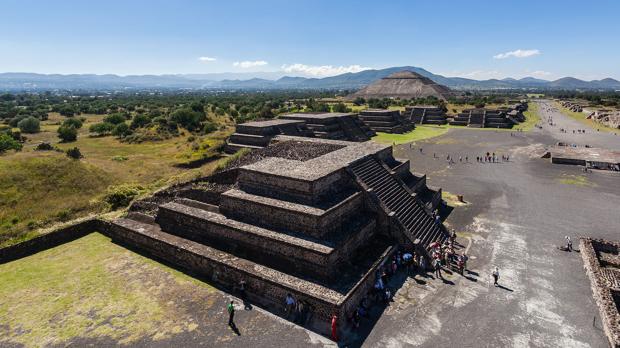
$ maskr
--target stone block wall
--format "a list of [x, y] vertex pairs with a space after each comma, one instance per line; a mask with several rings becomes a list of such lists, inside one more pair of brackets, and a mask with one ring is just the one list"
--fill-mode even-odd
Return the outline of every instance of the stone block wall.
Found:
[[275, 227], [306, 234], [313, 237], [320, 238], [342, 228], [342, 224], [359, 209], [362, 204], [362, 197], [360, 193], [354, 193], [339, 203], [325, 210], [265, 197], [248, 194], [242, 191], [232, 190], [222, 194], [220, 210], [224, 215], [236, 218], [243, 221], [257, 222], [263, 225]]

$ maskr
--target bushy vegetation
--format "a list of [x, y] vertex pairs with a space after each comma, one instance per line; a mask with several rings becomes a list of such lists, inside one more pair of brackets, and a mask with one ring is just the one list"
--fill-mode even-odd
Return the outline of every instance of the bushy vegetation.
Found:
[[66, 151], [67, 156], [74, 159], [81, 159], [83, 156], [81, 152], [78, 147], [74, 147], [69, 149]]
[[13, 150], [17, 151], [21, 150], [22, 146], [21, 143], [20, 143], [7, 133], [0, 133], [0, 154], [1, 154], [9, 150]]
[[128, 206], [131, 202], [134, 199], [144, 191], [144, 187], [140, 185], [130, 184], [122, 184], [124, 185], [113, 186], [109, 188], [106, 193], [104, 198], [105, 202], [109, 205], [111, 209], [116, 209]]
[[77, 134], [78, 134], [77, 130], [74, 126], [70, 125], [62, 125], [57, 129], [58, 136], [61, 140], [63, 142], [72, 142], [76, 140], [77, 138]]
[[21, 132], [26, 133], [38, 133], [40, 130], [40, 120], [32, 116], [30, 116], [21, 120], [17, 123], [17, 127], [19, 128]]

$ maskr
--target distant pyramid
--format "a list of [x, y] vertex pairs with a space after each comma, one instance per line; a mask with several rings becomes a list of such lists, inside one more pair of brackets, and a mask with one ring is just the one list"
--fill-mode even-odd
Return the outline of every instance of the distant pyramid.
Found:
[[359, 97], [367, 99], [374, 98], [395, 98], [406, 99], [423, 98], [433, 96], [445, 100], [454, 93], [447, 87], [436, 83], [430, 79], [414, 72], [406, 70], [394, 73], [386, 77], [374, 82], [355, 93], [348, 96], [352, 99]]

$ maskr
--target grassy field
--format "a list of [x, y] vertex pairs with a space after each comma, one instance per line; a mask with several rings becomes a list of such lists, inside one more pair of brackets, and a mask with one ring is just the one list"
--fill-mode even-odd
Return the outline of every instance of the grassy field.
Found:
[[535, 125], [539, 123], [541, 119], [540, 117], [538, 105], [537, 103], [528, 103], [528, 110], [523, 113], [526, 119], [524, 122], [515, 127], [517, 129], [521, 129], [524, 131], [529, 131], [533, 129]]
[[401, 134], [379, 133], [374, 137], [373, 136], [372, 140], [379, 143], [390, 144], [394, 144], [398, 145], [435, 137], [445, 134], [449, 129], [445, 126], [419, 125], [412, 131], [407, 133]]
[[57, 345], [65, 346], [74, 339], [110, 339], [122, 344], [130, 344], [144, 338], [154, 340], [163, 339], [179, 333], [192, 331], [199, 328], [202, 319], [195, 317], [193, 308], [201, 308], [200, 314], [214, 305], [216, 292], [213, 288], [188, 276], [114, 244], [106, 237], [96, 232], [77, 240], [0, 266], [0, 346], [17, 346], [36, 347]]
[[[187, 132], [183, 135], [165, 140], [132, 144], [124, 143], [113, 137], [89, 137], [88, 126], [101, 120], [102, 116], [85, 114], [86, 122], [79, 132], [77, 141], [69, 143], [59, 143], [56, 130], [64, 118], [56, 114], [51, 114], [49, 120], [42, 122], [42, 132], [30, 135], [21, 152], [10, 152], [0, 156], [0, 247], [10, 245], [37, 236], [37, 228], [96, 212], [106, 211], [106, 205], [102, 203], [103, 195], [109, 187], [124, 184], [134, 184], [144, 186], [148, 192], [175, 182], [207, 174], [215, 168], [217, 162], [211, 162], [194, 169], [182, 169], [178, 165], [201, 156], [213, 150], [228, 134], [230, 130], [219, 131], [206, 137], [196, 137], [193, 141]], [[49, 151], [34, 151], [34, 147], [45, 140], [64, 150], [78, 146], [84, 158], [79, 160], [70, 159], [63, 152]]]
[[568, 116], [593, 129], [597, 129], [601, 131], [609, 132], [614, 133], [620, 133], [620, 130], [614, 128], [608, 127], [594, 121], [595, 120], [588, 119], [586, 114], [582, 112], [575, 112], [563, 107], [559, 102], [555, 101], [553, 103], [555, 107], [559, 109], [563, 113]]

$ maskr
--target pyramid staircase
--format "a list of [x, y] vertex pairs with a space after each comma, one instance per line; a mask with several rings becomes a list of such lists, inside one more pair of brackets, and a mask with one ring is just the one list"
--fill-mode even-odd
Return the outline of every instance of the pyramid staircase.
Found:
[[432, 242], [439, 241], [443, 241], [447, 236], [447, 232], [441, 224], [437, 224], [432, 217], [419, 202], [415, 194], [411, 192], [401, 180], [393, 176], [387, 168], [373, 157], [371, 156], [354, 164], [350, 168], [352, 173], [362, 184], [366, 190], [372, 193], [378, 200], [381, 206], [393, 213], [393, 215], [405, 229], [407, 238], [415, 244], [419, 244], [426, 249]]

